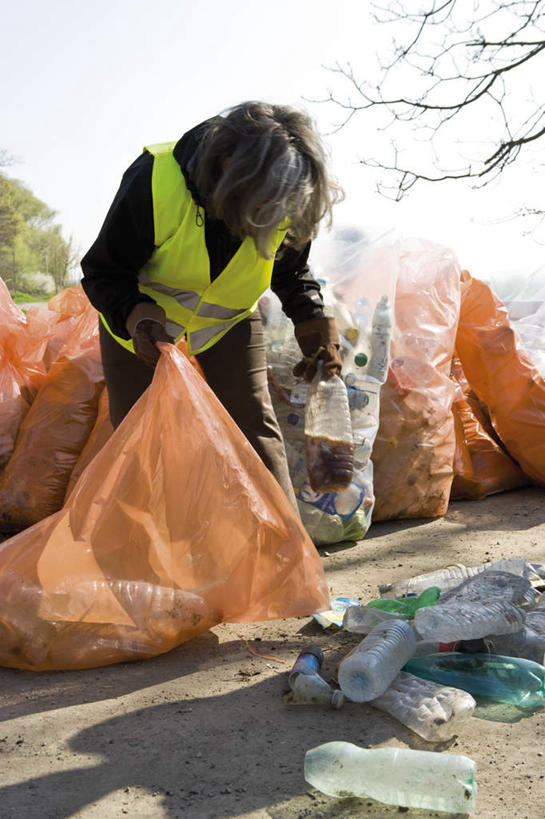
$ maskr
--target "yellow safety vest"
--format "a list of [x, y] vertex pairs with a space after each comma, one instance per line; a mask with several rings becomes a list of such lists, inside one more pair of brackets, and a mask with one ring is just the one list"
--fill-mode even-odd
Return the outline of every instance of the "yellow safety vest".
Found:
[[[154, 156], [152, 175], [152, 193], [155, 248], [150, 258], [140, 271], [138, 277], [140, 292], [148, 295], [164, 308], [167, 318], [166, 329], [177, 341], [186, 334], [189, 353], [196, 354], [208, 349], [221, 338], [236, 324], [254, 312], [260, 297], [270, 285], [274, 259], [267, 260], [260, 255], [252, 238], [247, 237], [217, 278], [210, 280], [210, 263], [205, 241], [204, 220], [198, 218], [197, 206], [188, 190], [179, 165], [173, 155], [174, 143], [162, 143], [144, 148]], [[279, 228], [273, 233], [270, 252], [275, 253], [286, 235], [286, 229]], [[114, 335], [101, 313], [101, 319], [112, 336], [125, 348], [134, 353], [133, 342]]]

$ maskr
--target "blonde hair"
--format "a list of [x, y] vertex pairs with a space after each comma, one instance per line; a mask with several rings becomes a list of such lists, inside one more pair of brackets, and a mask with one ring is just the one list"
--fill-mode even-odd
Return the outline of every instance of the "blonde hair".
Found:
[[261, 256], [271, 258], [271, 240], [276, 228], [288, 223], [287, 244], [299, 249], [317, 235], [318, 225], [325, 216], [331, 225], [332, 206], [343, 198], [342, 188], [329, 176], [325, 149], [310, 117], [303, 111], [287, 106], [252, 101], [239, 104], [224, 114], [213, 118], [204, 139], [196, 164], [195, 182], [210, 215], [224, 221], [232, 233], [240, 238], [252, 237]]

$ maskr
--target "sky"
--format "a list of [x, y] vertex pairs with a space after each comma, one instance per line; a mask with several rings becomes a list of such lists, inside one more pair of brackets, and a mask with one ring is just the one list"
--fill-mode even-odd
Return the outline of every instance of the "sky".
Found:
[[506, 274], [530, 275], [541, 266], [544, 248], [523, 234], [521, 223], [507, 218], [521, 202], [521, 177], [512, 171], [489, 189], [476, 191], [461, 183], [420, 186], [403, 203], [392, 202], [375, 191], [381, 175], [357, 162], [387, 137], [356, 118], [345, 129], [333, 134], [340, 115], [331, 104], [313, 102], [323, 98], [336, 78], [327, 67], [350, 60], [361, 77], [371, 73], [389, 41], [387, 32], [369, 19], [369, 3], [353, 0], [277, 0], [270, 4], [247, 0], [190, 0], [85, 0], [20, 0], [2, 8], [2, 48], [0, 55], [2, 118], [0, 145], [19, 161], [7, 170], [56, 211], [65, 236], [72, 235], [83, 254], [95, 238], [124, 172], [146, 144], [175, 140], [199, 121], [247, 98], [303, 106], [315, 120], [329, 150], [333, 171], [345, 190], [347, 199], [335, 210], [335, 227], [356, 226], [372, 235], [419, 236], [451, 247], [462, 266], [487, 279]]

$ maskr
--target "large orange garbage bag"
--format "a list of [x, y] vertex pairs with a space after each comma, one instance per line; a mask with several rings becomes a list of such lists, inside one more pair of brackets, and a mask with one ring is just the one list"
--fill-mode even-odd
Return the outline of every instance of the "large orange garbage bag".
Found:
[[96, 311], [89, 305], [85, 313], [80, 316], [74, 331], [51, 368], [30, 409], [20, 426], [13, 453], [6, 466], [0, 481], [0, 530], [7, 532], [18, 531], [46, 517], [61, 508], [70, 475], [96, 421], [99, 396], [104, 384], [98, 344], [98, 319]]
[[389, 374], [380, 395], [380, 424], [372, 455], [375, 471], [375, 487], [376, 503], [372, 519], [378, 520], [441, 516], [447, 511], [453, 475], [453, 460], [455, 449], [454, 423], [451, 409], [456, 387], [449, 375], [459, 313], [460, 297], [459, 266], [452, 252], [446, 248], [421, 240], [410, 240], [400, 245], [400, 266], [394, 306], [395, 323], [392, 338]]
[[[80, 316], [89, 309], [89, 302], [83, 289], [79, 284], [64, 289], [49, 300], [46, 306], [33, 305], [28, 309], [26, 317], [29, 329], [32, 335], [36, 335], [40, 331], [44, 334], [45, 348], [43, 352], [43, 362], [46, 368], [49, 369], [74, 331]], [[46, 328], [42, 329], [45, 322]]]
[[545, 382], [531, 361], [509, 320], [506, 308], [486, 284], [464, 273], [460, 322], [456, 342], [456, 347], [469, 384], [480, 400], [487, 406], [493, 427], [506, 449], [529, 477], [538, 482], [545, 483]]
[[24, 314], [13, 302], [7, 286], [0, 277], [0, 473], [13, 452], [17, 432], [22, 421], [27, 413], [39, 387], [44, 380], [45, 369], [41, 361], [45, 347], [45, 329], [43, 321], [36, 323], [36, 332], [30, 332]]
[[98, 405], [98, 412], [96, 421], [92, 431], [72, 471], [67, 487], [65, 495], [65, 504], [68, 499], [77, 481], [85, 469], [106, 443], [111, 436], [113, 429], [109, 414], [109, 406], [108, 393], [105, 387], [101, 393]]
[[476, 396], [472, 393], [458, 358], [454, 357], [452, 368], [452, 375], [460, 386], [460, 393], [453, 406], [456, 435], [456, 449], [454, 461], [454, 476], [451, 495], [451, 499], [479, 499], [492, 494], [517, 488], [528, 484], [529, 480], [515, 463], [496, 441]]
[[0, 664], [32, 670], [84, 668], [147, 657], [165, 652], [220, 622], [240, 622], [307, 615], [330, 606], [320, 557], [281, 489], [212, 391], [175, 347], [165, 344], [151, 385], [81, 477], [63, 510], [0, 545]]

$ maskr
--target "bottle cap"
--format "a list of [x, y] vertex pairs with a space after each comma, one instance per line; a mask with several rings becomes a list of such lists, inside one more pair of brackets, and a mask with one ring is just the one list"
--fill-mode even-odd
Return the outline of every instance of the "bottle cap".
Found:
[[324, 655], [322, 650], [319, 646], [315, 644], [311, 644], [303, 649], [300, 653], [299, 656], [303, 655], [308, 654], [312, 655], [317, 658], [320, 666], [322, 665], [324, 659]]
[[360, 367], [361, 367], [365, 366], [368, 362], [368, 356], [364, 353], [357, 353], [354, 359], [356, 365]]

